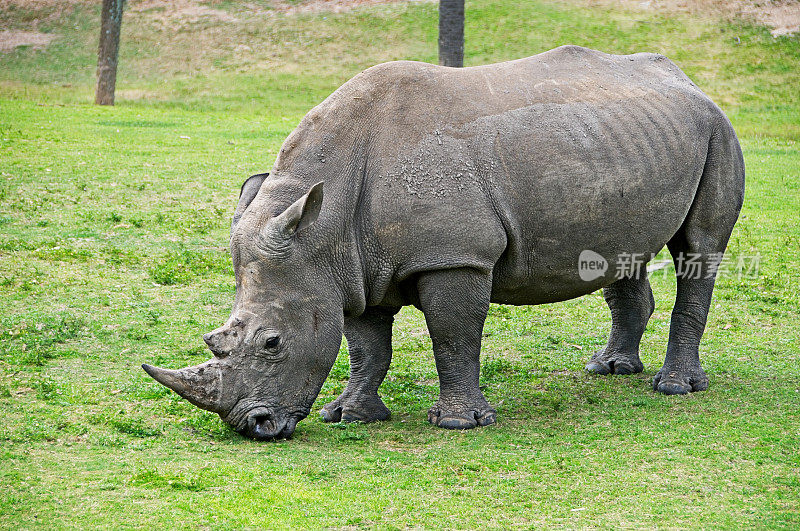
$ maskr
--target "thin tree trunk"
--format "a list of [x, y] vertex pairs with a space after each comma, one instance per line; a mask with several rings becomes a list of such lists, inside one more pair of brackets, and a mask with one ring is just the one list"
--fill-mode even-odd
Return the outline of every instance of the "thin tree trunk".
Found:
[[457, 67], [463, 67], [464, 39], [464, 0], [440, 0], [439, 7], [439, 64], [444, 66]]
[[98, 53], [97, 80], [95, 103], [101, 105], [113, 105], [114, 101], [120, 34], [123, 10], [125, 0], [103, 0], [100, 37]]

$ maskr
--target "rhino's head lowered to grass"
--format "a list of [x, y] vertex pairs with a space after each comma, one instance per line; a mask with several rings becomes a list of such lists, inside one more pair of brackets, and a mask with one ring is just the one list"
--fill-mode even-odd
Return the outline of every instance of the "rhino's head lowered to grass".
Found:
[[236, 294], [231, 316], [224, 325], [202, 337], [215, 357], [203, 364], [178, 370], [168, 370], [143, 364], [144, 370], [156, 380], [199, 407], [217, 413], [239, 433], [260, 440], [289, 437], [299, 421], [306, 417], [337, 355], [343, 328], [341, 296], [318, 281], [326, 274], [315, 269], [315, 246], [302, 244], [319, 213], [322, 201], [322, 182], [317, 185], [277, 215], [247, 209], [267, 175], [253, 176], [244, 186], [232, 226], [231, 251], [236, 279]]

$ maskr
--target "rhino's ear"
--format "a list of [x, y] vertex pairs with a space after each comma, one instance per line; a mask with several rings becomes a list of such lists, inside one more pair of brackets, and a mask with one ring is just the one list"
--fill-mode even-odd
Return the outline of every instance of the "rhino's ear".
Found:
[[319, 215], [323, 200], [323, 186], [324, 182], [319, 182], [312, 187], [309, 192], [296, 201], [291, 205], [282, 213], [271, 221], [269, 225], [272, 229], [276, 229], [284, 236], [289, 236], [308, 227], [314, 223]]
[[239, 200], [232, 219], [231, 228], [231, 233], [232, 235], [236, 226], [244, 213], [257, 194], [264, 181], [269, 175], [269, 173], [264, 173], [251, 176], [243, 183], [240, 192]]

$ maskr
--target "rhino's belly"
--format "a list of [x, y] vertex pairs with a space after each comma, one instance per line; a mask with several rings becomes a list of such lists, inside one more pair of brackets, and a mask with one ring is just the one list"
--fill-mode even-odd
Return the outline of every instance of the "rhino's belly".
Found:
[[[495, 302], [514, 304], [536, 304], [564, 300], [587, 294], [645, 268], [647, 262], [664, 247], [680, 228], [692, 204], [701, 169], [683, 174], [652, 176], [622, 191], [612, 186], [605, 192], [576, 187], [566, 191], [559, 187], [542, 186], [527, 205], [519, 205], [516, 212], [509, 213], [506, 223], [508, 228], [506, 249], [495, 265], [493, 295]], [[543, 195], [547, 200], [538, 201]]]
[[554, 241], [542, 242], [538, 250], [531, 254], [521, 267], [504, 257], [495, 267], [491, 302], [518, 305], [540, 304], [563, 301], [591, 293], [624, 277], [636, 274], [646, 274], [646, 264], [666, 243], [671, 235], [663, 232], [651, 238], [652, 244], [640, 243], [632, 245], [624, 240], [617, 245], [563, 245]]

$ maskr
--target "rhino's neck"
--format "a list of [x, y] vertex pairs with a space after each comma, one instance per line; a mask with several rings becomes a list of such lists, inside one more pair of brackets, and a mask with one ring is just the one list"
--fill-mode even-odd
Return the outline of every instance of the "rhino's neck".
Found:
[[343, 134], [340, 129], [329, 133], [318, 125], [308, 124], [308, 115], [285, 142], [271, 173], [275, 192], [269, 200], [263, 198], [276, 215], [318, 182], [324, 182], [323, 205], [317, 222], [310, 228], [314, 234], [313, 251], [317, 264], [324, 264], [331, 281], [336, 283], [342, 295], [344, 315], [357, 315], [363, 312], [366, 305], [363, 262], [358, 237], [357, 214], [360, 201], [365, 159], [364, 141], [355, 135]]

